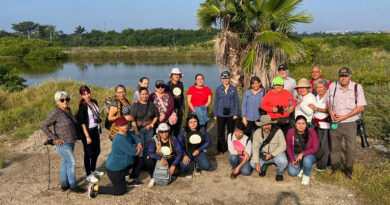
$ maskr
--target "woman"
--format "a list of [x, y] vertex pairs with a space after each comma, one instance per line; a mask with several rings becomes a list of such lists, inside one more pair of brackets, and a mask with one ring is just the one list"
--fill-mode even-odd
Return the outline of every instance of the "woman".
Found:
[[85, 85], [80, 87], [79, 92], [82, 98], [79, 104], [78, 117], [78, 123], [81, 128], [81, 132], [83, 135], [82, 139], [84, 150], [84, 165], [86, 173], [86, 180], [94, 183], [99, 180], [94, 176], [101, 176], [105, 173], [96, 170], [96, 165], [98, 157], [100, 153], [100, 138], [99, 133], [101, 129], [99, 124], [101, 121], [99, 114], [100, 114], [97, 101], [91, 98], [91, 92], [88, 86]]
[[327, 109], [327, 101], [326, 95], [328, 82], [323, 79], [317, 79], [314, 83], [317, 95], [316, 98], [316, 102], [313, 104], [309, 104], [309, 107], [314, 110], [314, 116], [312, 121], [318, 134], [319, 142], [319, 150], [315, 155], [317, 160], [317, 164], [316, 171], [324, 171], [329, 163], [330, 147], [330, 135], [329, 129], [330, 131], [329, 115]]
[[139, 92], [141, 87], [148, 89], [149, 85], [149, 79], [146, 77], [141, 77], [139, 80], [138, 84], [137, 89], [133, 96], [133, 104], [139, 101], [140, 99], [140, 94]]
[[300, 115], [304, 115], [307, 120], [308, 125], [313, 128], [312, 124], [312, 120], [314, 112], [314, 110], [308, 105], [313, 104], [317, 101], [316, 100], [315, 96], [311, 93], [311, 85], [307, 79], [303, 78], [298, 81], [298, 85], [294, 88], [298, 91], [298, 95], [297, 104], [295, 110], [295, 118]]
[[173, 95], [174, 99], [174, 109], [177, 115], [177, 122], [175, 125], [171, 126], [171, 131], [174, 136], [178, 136], [182, 123], [183, 115], [185, 109], [184, 100], [184, 92], [183, 83], [179, 80], [183, 77], [183, 73], [182, 73], [179, 68], [173, 68], [171, 71], [170, 76], [170, 80], [167, 85], [167, 89], [169, 89], [168, 91]]
[[[78, 186], [77, 185], [75, 174], [75, 168], [76, 162], [74, 154], [74, 149], [75, 143], [77, 139], [76, 120], [73, 116], [69, 107], [70, 96], [66, 92], [62, 91], [57, 91], [54, 96], [54, 99], [58, 106], [54, 108], [46, 119], [41, 126], [42, 131], [52, 140], [57, 150], [62, 157], [61, 176], [61, 189], [64, 191], [70, 189], [70, 192], [81, 193], [86, 191]], [[53, 127], [54, 133], [49, 127], [54, 126]]]
[[95, 198], [98, 193], [101, 194], [122, 195], [126, 193], [126, 185], [125, 177], [129, 169], [134, 166], [137, 166], [134, 161], [134, 157], [139, 155], [142, 151], [142, 143], [140, 139], [134, 135], [128, 130], [129, 126], [128, 127], [129, 122], [123, 117], [120, 117], [114, 121], [118, 129], [118, 131], [115, 135], [112, 145], [111, 151], [108, 157], [106, 162], [106, 166], [107, 174], [113, 186], [100, 186], [95, 184], [91, 184], [88, 190], [88, 194], [89, 198]]
[[[126, 88], [122, 85], [120, 84], [115, 87], [115, 94], [116, 98], [111, 103], [111, 105], [109, 109], [108, 120], [112, 122], [113, 122], [120, 117], [123, 116], [125, 117], [127, 121], [131, 121], [130, 110], [131, 107], [129, 102], [126, 98]], [[110, 138], [110, 140], [113, 140], [113, 138], [116, 132], [116, 129], [111, 129], [109, 134]]]
[[164, 123], [160, 123], [156, 131], [156, 134], [150, 142], [148, 149], [148, 153], [147, 166], [150, 177], [152, 178], [148, 185], [148, 188], [153, 188], [155, 181], [154, 177], [154, 173], [157, 161], [160, 161], [161, 164], [168, 167], [169, 174], [173, 176], [178, 176], [180, 173], [180, 162], [182, 158], [182, 151], [179, 142], [175, 136], [170, 136], [169, 132], [169, 128], [168, 124]]
[[148, 101], [149, 94], [147, 88], [141, 87], [139, 92], [140, 96], [140, 100], [132, 106], [131, 113], [133, 120], [131, 124], [134, 129], [136, 136], [140, 137], [143, 144], [143, 151], [138, 158], [137, 156], [135, 160], [139, 160], [139, 166], [132, 171], [130, 178], [137, 179], [140, 173], [142, 166], [146, 163], [147, 151], [149, 144], [150, 139], [153, 137], [153, 130], [154, 126], [157, 122], [159, 114], [157, 109], [154, 103]]
[[[206, 153], [206, 149], [210, 143], [210, 137], [208, 133], [207, 133], [205, 129], [201, 129], [197, 115], [191, 114], [187, 117], [186, 126], [182, 128], [178, 136], [178, 139], [181, 145], [183, 151], [182, 170], [184, 172], [188, 170], [191, 166], [191, 162], [195, 162], [195, 175], [200, 175], [201, 170], [209, 171], [211, 166], [210, 162]], [[193, 176], [187, 172], [187, 177], [190, 178]]]
[[298, 115], [295, 121], [295, 128], [291, 128], [288, 132], [286, 137], [287, 153], [289, 165], [288, 166], [288, 172], [291, 176], [295, 176], [300, 175], [301, 169], [303, 169], [302, 179], [301, 183], [305, 185], [309, 185], [311, 171], [312, 167], [316, 160], [314, 155], [318, 150], [318, 139], [316, 131], [313, 129], [308, 127], [307, 120], [303, 115]]
[[250, 89], [247, 90], [244, 94], [242, 101], [242, 106], [241, 113], [243, 118], [242, 120], [245, 126], [245, 129], [244, 134], [252, 139], [252, 134], [256, 129], [257, 128], [255, 124], [255, 122], [260, 120], [260, 114], [258, 110], [267, 91], [263, 89], [260, 78], [257, 76], [253, 76], [250, 80]]
[[157, 80], [155, 84], [156, 90], [155, 92], [150, 95], [148, 101], [153, 102], [157, 108], [159, 113], [159, 123], [168, 123], [169, 118], [172, 114], [174, 110], [174, 99], [172, 95], [168, 92], [165, 92], [165, 86], [164, 81], [160, 80]]
[[202, 74], [197, 74], [195, 77], [195, 85], [190, 87], [187, 93], [187, 101], [189, 109], [189, 113], [190, 112], [196, 113], [199, 119], [199, 123], [202, 129], [206, 129], [207, 127], [207, 123], [209, 120], [208, 111], [208, 107], [210, 106], [212, 99], [212, 93], [210, 88], [206, 86], [204, 86], [204, 78]]

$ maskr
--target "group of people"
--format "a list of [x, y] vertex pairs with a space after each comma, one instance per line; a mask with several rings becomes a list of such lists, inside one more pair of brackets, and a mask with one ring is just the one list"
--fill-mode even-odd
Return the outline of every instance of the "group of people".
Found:
[[[79, 91], [81, 99], [75, 118], [68, 107], [70, 98], [66, 92], [60, 90], [53, 96], [58, 106], [52, 111], [40, 128], [50, 137], [63, 159], [61, 170], [61, 189], [79, 193], [85, 191], [76, 184], [74, 170], [76, 161], [73, 153], [77, 135], [82, 140], [85, 154], [84, 161], [87, 181], [91, 182], [88, 192], [89, 197], [93, 198], [98, 194], [125, 195], [127, 186], [138, 186], [143, 183], [138, 178], [143, 169], [147, 170], [151, 178], [148, 187], [152, 188], [155, 183], [166, 185], [171, 181], [171, 177], [182, 175], [191, 178], [193, 174], [199, 175], [202, 170], [209, 171], [211, 166], [206, 150], [210, 144], [210, 136], [207, 132], [207, 125], [210, 119], [208, 115], [213, 96], [211, 89], [204, 85], [204, 76], [200, 74], [195, 75], [195, 84], [188, 89], [186, 103], [185, 102], [183, 84], [180, 80], [184, 74], [177, 68], [172, 68], [168, 83], [161, 80], [155, 81], [155, 91], [149, 95], [149, 79], [145, 77], [141, 78], [131, 103], [126, 97], [126, 88], [122, 85], [115, 86], [115, 98], [110, 105], [107, 119], [112, 145], [105, 167], [112, 186], [102, 186], [95, 184], [104, 172], [96, 171], [96, 164], [100, 151], [100, 141], [99, 136], [101, 132], [98, 102], [91, 98], [91, 90], [86, 86], [82, 86]], [[289, 175], [302, 177], [301, 183], [305, 185], [309, 184], [312, 167], [315, 162], [317, 171], [324, 171], [329, 165], [333, 169], [332, 173], [342, 169], [346, 177], [351, 178], [356, 145], [356, 123], [366, 104], [362, 87], [351, 80], [351, 70], [345, 66], [339, 70], [339, 81], [332, 83], [321, 76], [321, 67], [315, 66], [311, 69], [312, 78], [309, 82], [305, 77], [297, 82], [288, 75], [288, 66], [283, 64], [278, 67], [278, 76], [273, 79], [270, 91], [264, 88], [259, 77], [253, 76], [250, 80], [250, 88], [243, 93], [240, 111], [240, 97], [236, 87], [230, 84], [230, 74], [227, 70], [221, 73], [221, 85], [216, 88], [215, 92], [213, 112], [217, 127], [217, 151], [222, 154], [229, 151], [229, 160], [232, 167], [230, 179], [236, 179], [239, 174], [251, 175], [253, 169], [262, 177], [266, 175], [267, 166], [276, 165], [276, 181], [282, 181], [286, 167]], [[343, 138], [346, 146], [345, 165], [341, 165], [341, 149]], [[186, 104], [189, 111], [184, 126], [182, 124]], [[53, 125], [53, 130], [48, 129]]]

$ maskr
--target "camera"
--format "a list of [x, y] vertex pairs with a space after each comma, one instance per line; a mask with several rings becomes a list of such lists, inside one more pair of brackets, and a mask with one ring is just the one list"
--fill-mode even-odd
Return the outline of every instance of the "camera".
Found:
[[46, 140], [43, 144], [43, 145], [47, 146], [48, 145], [54, 145], [53, 140], [51, 139]]
[[[270, 154], [266, 152], [261, 152], [260, 155], [260, 160], [261, 158], [264, 162], [266, 159], [266, 154]], [[273, 158], [272, 154], [271, 156], [272, 157], [267, 160], [269, 160]]]
[[265, 115], [267, 115], [267, 112], [263, 109], [262, 108], [258, 108], [258, 111], [260, 116]]
[[231, 110], [229, 109], [231, 108], [224, 107], [223, 110], [223, 115], [230, 115]]
[[283, 106], [276, 105], [278, 106], [276, 106], [278, 110], [277, 112], [283, 115], [284, 114], [284, 110]]
[[102, 121], [99, 117], [98, 119], [94, 119], [94, 122], [98, 124], [102, 122]]

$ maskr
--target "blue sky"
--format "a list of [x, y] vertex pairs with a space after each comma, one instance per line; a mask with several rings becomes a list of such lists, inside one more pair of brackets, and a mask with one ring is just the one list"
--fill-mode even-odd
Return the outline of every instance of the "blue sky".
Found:
[[[66, 33], [73, 33], [75, 27], [79, 25], [84, 26], [89, 32], [91, 29], [106, 30], [113, 30], [120, 31], [127, 28], [140, 29], [161, 27], [168, 28], [196, 29], [196, 10], [204, 0], [113, 0], [109, 1], [105, 0], [69, 0], [65, 1], [45, 0], [0, 0], [0, 30], [12, 31], [11, 24], [23, 21], [33, 21], [37, 23], [55, 25], [57, 30], [62, 30]], [[305, 0], [300, 8], [312, 13], [315, 17], [314, 23], [308, 24], [302, 24], [295, 26], [298, 32], [309, 32], [343, 30], [390, 30], [390, 0]]]

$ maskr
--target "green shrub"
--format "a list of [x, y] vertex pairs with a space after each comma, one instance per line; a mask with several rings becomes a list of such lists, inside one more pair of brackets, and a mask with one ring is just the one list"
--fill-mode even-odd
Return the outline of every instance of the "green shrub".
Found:
[[43, 48], [35, 50], [31, 50], [28, 54], [24, 56], [24, 59], [31, 60], [47, 60], [60, 59], [64, 59], [68, 56], [66, 54], [62, 52], [61, 48], [51, 47], [47, 47]]
[[7, 68], [9, 67], [0, 66], [0, 86], [4, 87], [7, 91], [11, 92], [20, 91], [24, 88], [27, 86], [23, 84], [26, 80], [18, 76], [18, 74], [15, 69]]

